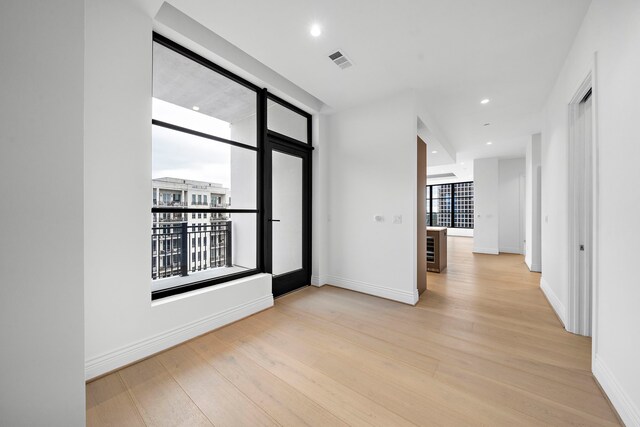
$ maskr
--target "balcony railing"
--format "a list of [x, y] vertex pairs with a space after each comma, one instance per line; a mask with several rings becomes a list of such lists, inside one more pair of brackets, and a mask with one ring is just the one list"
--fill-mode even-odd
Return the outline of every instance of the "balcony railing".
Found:
[[232, 261], [232, 221], [225, 220], [223, 221], [215, 221], [210, 224], [202, 225], [189, 225], [185, 222], [174, 225], [152, 226], [152, 280], [177, 276], [187, 276], [191, 273], [214, 268], [233, 266]]
[[155, 206], [168, 207], [186, 207], [188, 206], [186, 202], [172, 201], [162, 201], [164, 200], [157, 201], [155, 198], [153, 201], [153, 205]]
[[184, 222], [188, 222], [188, 214], [178, 213], [162, 213], [158, 214], [154, 214], [154, 222], [169, 223]]

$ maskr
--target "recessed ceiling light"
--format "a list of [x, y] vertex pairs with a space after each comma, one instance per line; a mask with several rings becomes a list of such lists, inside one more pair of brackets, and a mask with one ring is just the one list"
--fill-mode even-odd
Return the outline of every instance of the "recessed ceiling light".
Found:
[[435, 150], [430, 153], [434, 154], [437, 154], [439, 152]]
[[313, 24], [310, 29], [310, 34], [314, 37], [318, 37], [321, 35], [322, 31], [322, 30], [319, 24]]
[[463, 165], [466, 163], [462, 162], [459, 164]]
[[488, 104], [490, 101], [490, 99], [486, 98], [480, 101], [482, 102], [479, 103], [484, 104]]
[[489, 145], [492, 145], [492, 142], [490, 141], [485, 144]]
[[191, 108], [195, 111], [199, 111], [200, 108], [198, 106], [194, 106]]
[[492, 124], [490, 123], [486, 123], [482, 125], [484, 126], [487, 127], [485, 126], [489, 126]]

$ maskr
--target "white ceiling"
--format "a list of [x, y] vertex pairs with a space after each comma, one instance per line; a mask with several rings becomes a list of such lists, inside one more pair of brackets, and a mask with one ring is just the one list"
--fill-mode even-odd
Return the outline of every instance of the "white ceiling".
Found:
[[[457, 162], [483, 157], [523, 155], [526, 137], [541, 130], [541, 110], [591, 0], [297, 0], [247, 0], [230, 2], [221, 0], [172, 0], [173, 5], [316, 97], [336, 111], [409, 89], [418, 90], [419, 98], [437, 123], [448, 145], [453, 146]], [[341, 71], [327, 56], [339, 48], [355, 63], [353, 67]], [[309, 36], [309, 27], [315, 21], [322, 26], [323, 34], [318, 39]], [[493, 100], [487, 105], [479, 105], [483, 97]]]

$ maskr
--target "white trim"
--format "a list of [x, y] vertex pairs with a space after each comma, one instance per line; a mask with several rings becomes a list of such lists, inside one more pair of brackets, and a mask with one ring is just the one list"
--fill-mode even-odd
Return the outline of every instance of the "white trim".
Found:
[[596, 356], [593, 365], [593, 374], [611, 402], [622, 420], [628, 426], [640, 426], [640, 411], [629, 395], [624, 390], [609, 368], [600, 357]]
[[522, 249], [517, 247], [502, 247], [504, 248], [500, 248], [499, 251], [501, 253], [518, 254], [522, 255]]
[[486, 254], [494, 255], [498, 255], [499, 254], [499, 250], [494, 248], [480, 248], [474, 247], [473, 249], [473, 253]]
[[334, 276], [327, 276], [327, 283], [333, 286], [351, 290], [392, 300], [412, 305], [414, 305], [418, 302], [419, 296], [417, 288], [412, 291], [403, 291], [396, 289], [345, 278]]
[[447, 228], [447, 236], [450, 237], [474, 237], [474, 229], [464, 228]]
[[599, 300], [599, 295], [598, 291], [599, 283], [599, 258], [598, 254], [599, 242], [599, 166], [598, 107], [599, 96], [598, 81], [598, 53], [595, 51], [592, 66], [592, 100], [593, 116], [592, 143], [592, 191], [592, 224], [593, 228], [592, 233], [592, 245], [594, 249], [592, 256], [592, 290], [591, 301], [592, 305], [591, 309], [592, 337], [592, 361], [596, 360], [598, 348], [598, 331], [597, 327]]
[[319, 276], [311, 276], [311, 285], [318, 287], [324, 286], [322, 285], [324, 284], [320, 284], [320, 280]]
[[531, 264], [530, 267], [527, 263], [527, 266], [531, 272], [541, 272], [542, 270], [541, 264]]
[[557, 296], [553, 291], [544, 277], [541, 277], [540, 283], [540, 287], [543, 293], [550, 304], [560, 319], [564, 326], [566, 326], [567, 312], [565, 307]]
[[236, 321], [273, 306], [274, 302], [273, 295], [269, 294], [251, 301], [187, 324], [112, 351], [85, 361], [85, 380], [89, 380], [142, 359], [193, 338]]

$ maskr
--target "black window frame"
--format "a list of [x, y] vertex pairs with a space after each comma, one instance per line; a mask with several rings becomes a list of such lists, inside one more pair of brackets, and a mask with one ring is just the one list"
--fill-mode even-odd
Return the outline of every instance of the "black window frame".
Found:
[[193, 282], [178, 286], [163, 289], [151, 292], [151, 299], [155, 300], [199, 289], [258, 274], [264, 272], [263, 224], [264, 220], [264, 195], [262, 182], [266, 129], [266, 101], [267, 91], [227, 70], [207, 59], [153, 31], [152, 41], [172, 50], [177, 53], [255, 92], [256, 96], [257, 134], [256, 146], [254, 146], [201, 132], [152, 118], [152, 125], [158, 126], [204, 138], [213, 140], [256, 152], [256, 174], [257, 178], [256, 187], [256, 209], [247, 209], [187, 207], [151, 207], [151, 213], [212, 213], [235, 213], [254, 214], [256, 218], [256, 267], [251, 269], [214, 278]]
[[[426, 185], [425, 200], [427, 211], [430, 223], [433, 216], [433, 200], [450, 199], [450, 212], [444, 212], [450, 215], [450, 226], [446, 226], [447, 228], [464, 229], [468, 229], [473, 230], [475, 226], [475, 221], [473, 221], [473, 225], [469, 227], [460, 227], [456, 226], [455, 218], [456, 210], [456, 199], [475, 199], [475, 184], [472, 196], [456, 196], [456, 185], [469, 184], [474, 184], [474, 181], [464, 181], [460, 182], [436, 184]], [[433, 198], [433, 187], [442, 187], [444, 186], [450, 186], [450, 196], [444, 197]], [[427, 226], [440, 227], [446, 227], [438, 224], [431, 224]], [[475, 210], [471, 214], [473, 219], [473, 217]]]

